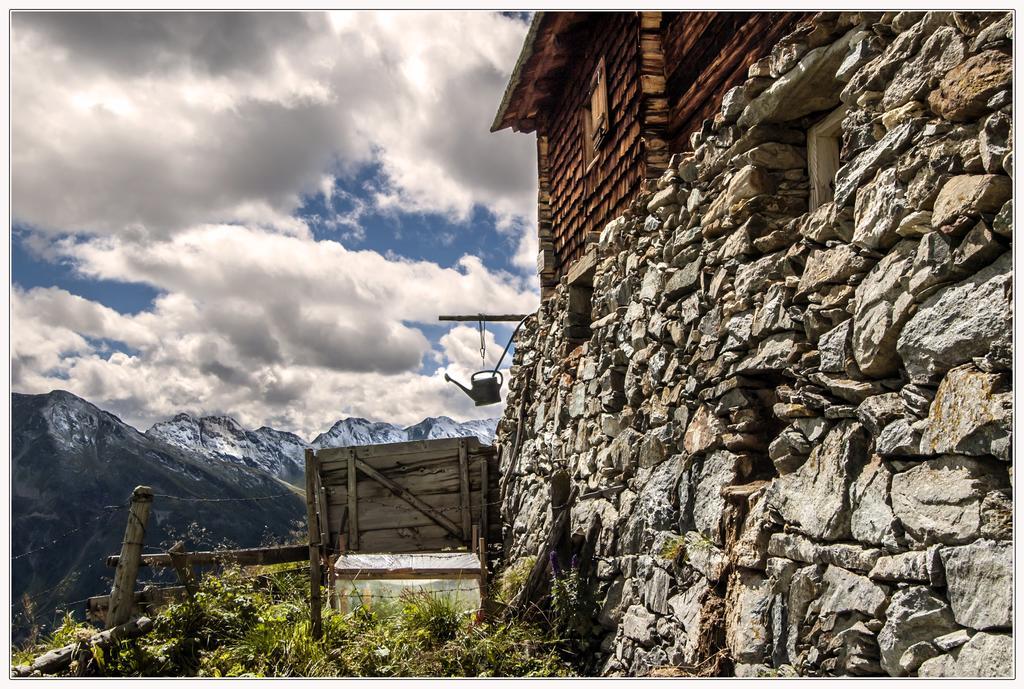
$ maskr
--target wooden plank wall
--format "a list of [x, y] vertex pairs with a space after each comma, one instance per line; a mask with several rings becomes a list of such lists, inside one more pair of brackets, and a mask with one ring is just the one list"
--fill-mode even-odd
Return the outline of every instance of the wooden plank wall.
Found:
[[[554, 99], [546, 109], [537, 135], [547, 137], [550, 172], [550, 206], [556, 264], [559, 274], [564, 274], [571, 263], [584, 253], [588, 234], [600, 231], [607, 222], [624, 212], [639, 189], [642, 176], [640, 56], [640, 19], [635, 12], [593, 13], [578, 49], [560, 82], [564, 87], [560, 98]], [[587, 99], [586, 91], [592, 74], [603, 55], [607, 67], [610, 128], [608, 136], [598, 152], [597, 161], [587, 174], [584, 169], [580, 113]]]
[[[317, 468], [326, 494], [328, 538], [333, 551], [337, 546], [339, 533], [349, 505], [348, 458], [353, 455], [404, 488], [458, 525], [462, 522], [460, 507], [462, 501], [458, 445], [457, 441], [430, 441], [320, 450], [317, 454]], [[359, 470], [355, 490], [358, 515], [358, 552], [428, 552], [469, 546], [469, 536], [464, 540], [456, 537], [429, 517]], [[492, 447], [482, 446], [473, 438], [467, 441], [470, 495], [471, 524], [481, 524], [481, 478], [485, 472], [488, 484], [487, 541], [494, 543], [501, 541], [500, 512], [497, 504], [498, 470], [496, 453]], [[488, 462], [488, 471], [481, 471], [483, 462]]]
[[663, 16], [663, 37], [666, 68], [666, 91], [670, 112], [667, 136], [671, 152], [690, 151], [689, 135], [700, 128], [704, 120], [713, 118], [720, 108], [722, 97], [731, 87], [744, 83], [749, 65], [769, 54], [780, 38], [793, 30], [798, 22], [810, 14], [797, 12], [665, 12]]

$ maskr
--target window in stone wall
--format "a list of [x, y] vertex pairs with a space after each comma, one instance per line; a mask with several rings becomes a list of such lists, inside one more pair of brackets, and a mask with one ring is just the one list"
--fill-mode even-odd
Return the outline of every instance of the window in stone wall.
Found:
[[809, 210], [813, 210], [834, 199], [834, 183], [836, 174], [840, 166], [840, 154], [842, 130], [842, 122], [847, 110], [845, 105], [828, 114], [809, 129], [807, 136], [807, 151], [810, 191]]
[[598, 151], [608, 132], [609, 122], [606, 69], [604, 58], [602, 57], [589, 83], [586, 101], [581, 114], [581, 120], [583, 136], [582, 146], [585, 168], [589, 171], [596, 161]]

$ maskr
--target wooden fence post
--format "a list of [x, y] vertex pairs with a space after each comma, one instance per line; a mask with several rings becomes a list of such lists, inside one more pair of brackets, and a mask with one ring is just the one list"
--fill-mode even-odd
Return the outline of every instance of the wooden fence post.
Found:
[[197, 593], [196, 578], [185, 549], [183, 541], [179, 541], [166, 551], [168, 556], [170, 557], [171, 563], [181, 584], [186, 588], [188, 598], [193, 599]]
[[[458, 453], [460, 488], [460, 506], [462, 537], [463, 541], [469, 541], [471, 537], [471, 524], [472, 520], [471, 513], [470, 486], [468, 462], [468, 447], [465, 439], [460, 439], [458, 443]], [[469, 542], [469, 551], [475, 550], [477, 543]]]
[[316, 503], [317, 498], [316, 463], [315, 452], [308, 448], [305, 452], [305, 467], [306, 497], [309, 543], [311, 632], [314, 639], [320, 639], [322, 634], [321, 615], [321, 586], [320, 529], [317, 522]]
[[114, 577], [106, 623], [107, 628], [118, 627], [129, 620], [134, 602], [134, 589], [140, 562], [146, 527], [153, 502], [153, 490], [146, 486], [137, 486], [132, 494], [128, 521], [120, 555]]

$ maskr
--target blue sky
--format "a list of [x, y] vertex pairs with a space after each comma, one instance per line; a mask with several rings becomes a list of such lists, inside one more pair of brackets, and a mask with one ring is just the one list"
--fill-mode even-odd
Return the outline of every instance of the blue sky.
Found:
[[[443, 413], [458, 418], [496, 415], [500, 408], [477, 409], [442, 379], [445, 372], [464, 379], [479, 363], [476, 327], [437, 324], [439, 312], [532, 311], [538, 300], [535, 270], [535, 168], [532, 137], [487, 131], [525, 32], [526, 17], [482, 13], [342, 13], [82, 15], [15, 13], [12, 26], [12, 389], [26, 393], [66, 388], [142, 427], [180, 411], [232, 414], [250, 428], [265, 424], [311, 436], [345, 414], [404, 423]], [[490, 327], [490, 361], [497, 357], [512, 327]]]

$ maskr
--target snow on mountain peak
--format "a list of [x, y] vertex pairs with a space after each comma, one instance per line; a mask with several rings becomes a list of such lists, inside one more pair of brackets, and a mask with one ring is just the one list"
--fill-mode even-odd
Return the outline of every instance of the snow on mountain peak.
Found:
[[211, 459], [240, 463], [255, 467], [291, 482], [301, 481], [304, 468], [304, 451], [308, 448], [316, 449], [399, 442], [413, 440], [476, 436], [483, 444], [492, 444], [495, 436], [497, 419], [474, 420], [458, 422], [446, 416], [429, 417], [416, 424], [403, 428], [391, 423], [371, 421], [361, 417], [349, 417], [338, 421], [327, 431], [318, 435], [311, 443], [294, 434], [264, 426], [252, 431], [244, 429], [235, 419], [225, 416], [194, 417], [181, 412], [170, 420], [156, 423], [145, 434]]

